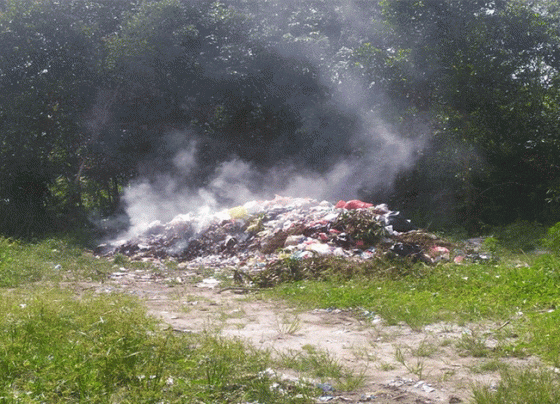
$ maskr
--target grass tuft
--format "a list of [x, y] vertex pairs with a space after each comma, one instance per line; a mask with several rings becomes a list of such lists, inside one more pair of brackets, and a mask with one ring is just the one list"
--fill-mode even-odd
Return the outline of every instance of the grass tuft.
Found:
[[310, 345], [304, 345], [301, 351], [290, 350], [286, 352], [280, 353], [277, 362], [280, 367], [296, 370], [304, 376], [308, 378], [317, 379], [323, 382], [334, 382], [335, 389], [340, 390], [347, 391], [362, 387], [365, 379], [365, 369], [357, 374], [348, 369], [343, 366], [327, 352]]
[[545, 371], [507, 369], [501, 372], [501, 380], [495, 389], [485, 386], [479, 385], [473, 388], [473, 404], [556, 404], [560, 402], [560, 379], [558, 375], [551, 372]]

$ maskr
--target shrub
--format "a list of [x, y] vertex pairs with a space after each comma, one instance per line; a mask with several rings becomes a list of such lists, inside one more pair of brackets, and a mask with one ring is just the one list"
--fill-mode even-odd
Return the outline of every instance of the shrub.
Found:
[[560, 221], [548, 229], [546, 237], [542, 241], [543, 246], [552, 252], [553, 254], [560, 255]]
[[540, 223], [523, 220], [518, 220], [497, 231], [496, 236], [502, 246], [513, 251], [519, 252], [521, 251], [525, 252], [533, 250], [539, 246], [539, 241], [545, 233], [543, 226]]

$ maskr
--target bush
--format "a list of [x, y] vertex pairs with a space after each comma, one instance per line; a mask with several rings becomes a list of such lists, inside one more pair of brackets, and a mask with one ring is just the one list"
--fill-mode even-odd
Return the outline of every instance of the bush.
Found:
[[523, 220], [518, 220], [496, 231], [496, 237], [502, 246], [510, 250], [517, 252], [525, 252], [534, 250], [538, 247], [542, 238], [546, 231], [540, 223]]
[[554, 254], [560, 255], [560, 221], [548, 229], [546, 237], [542, 241], [543, 246], [549, 250]]

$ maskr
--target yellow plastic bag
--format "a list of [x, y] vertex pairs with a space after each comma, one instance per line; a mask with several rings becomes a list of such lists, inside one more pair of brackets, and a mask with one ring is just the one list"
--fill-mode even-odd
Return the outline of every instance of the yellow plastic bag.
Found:
[[228, 213], [232, 219], [242, 219], [247, 217], [248, 215], [247, 209], [243, 206], [238, 206], [233, 208], [229, 209]]

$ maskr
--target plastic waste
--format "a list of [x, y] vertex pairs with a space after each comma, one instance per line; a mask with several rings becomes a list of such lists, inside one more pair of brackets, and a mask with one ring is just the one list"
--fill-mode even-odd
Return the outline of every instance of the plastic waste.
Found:
[[392, 230], [398, 232], [406, 232], [418, 229], [411, 221], [403, 217], [400, 212], [390, 212], [383, 215], [383, 220], [386, 226], [392, 226]]
[[247, 217], [248, 213], [247, 209], [243, 206], [238, 206], [228, 210], [229, 216], [233, 219], [242, 219]]
[[417, 228], [399, 212], [393, 212], [384, 204], [374, 206], [370, 203], [357, 200], [341, 201], [334, 205], [327, 201], [318, 201], [307, 198], [290, 198], [277, 195], [274, 199], [266, 201], [251, 201], [239, 206], [213, 213], [208, 209], [199, 209], [196, 214], [191, 212], [175, 216], [169, 223], [153, 222], [141, 233], [130, 239], [117, 242], [113, 245], [100, 245], [94, 252], [99, 255], [124, 254], [134, 259], [175, 259], [189, 268], [206, 267], [238, 267], [246, 271], [260, 271], [269, 264], [285, 258], [302, 259], [328, 255], [356, 260], [367, 260], [384, 254], [390, 249], [395, 256], [410, 257], [431, 263], [450, 259], [451, 251], [438, 242], [435, 236], [423, 237], [428, 233], [409, 233]]
[[340, 208], [349, 210], [369, 208], [373, 206], [373, 204], [365, 202], [358, 200], [351, 200], [347, 202], [341, 200], [334, 206], [339, 209], [341, 209]]

